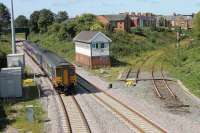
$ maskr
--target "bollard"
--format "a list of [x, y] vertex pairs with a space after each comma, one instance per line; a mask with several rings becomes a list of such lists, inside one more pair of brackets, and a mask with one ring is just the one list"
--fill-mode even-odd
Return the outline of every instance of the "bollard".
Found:
[[34, 114], [33, 107], [32, 105], [28, 105], [27, 107], [26, 105], [27, 110], [26, 108], [27, 120], [32, 123], [34, 120], [34, 116], [33, 118]]
[[112, 83], [110, 83], [108, 87], [110, 90], [112, 87]]

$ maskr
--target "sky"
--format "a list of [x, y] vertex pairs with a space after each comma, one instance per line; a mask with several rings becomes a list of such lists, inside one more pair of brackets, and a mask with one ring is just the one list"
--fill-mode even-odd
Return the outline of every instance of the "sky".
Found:
[[[188, 14], [195, 13], [199, 11], [200, 11], [200, 0], [12, 0], [14, 1], [14, 5], [15, 17], [19, 15], [24, 15], [28, 17], [28, 19], [30, 15], [33, 11], [42, 9], [44, 8], [49, 9], [56, 13], [59, 11], [63, 10], [67, 11], [70, 17], [73, 17], [84, 13], [103, 14], [116, 14], [120, 12], [151, 12], [156, 14], [169, 15], [174, 13], [174, 12], [182, 14]], [[9, 9], [10, 7], [10, 0], [0, 0], [0, 4], [1, 3], [5, 4]]]

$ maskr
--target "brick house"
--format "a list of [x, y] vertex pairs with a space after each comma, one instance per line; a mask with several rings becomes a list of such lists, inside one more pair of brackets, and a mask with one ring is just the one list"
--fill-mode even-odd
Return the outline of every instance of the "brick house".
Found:
[[166, 16], [161, 15], [157, 15], [156, 18], [156, 27], [160, 27], [171, 28], [171, 26], [172, 26], [170, 21], [166, 18]]
[[131, 22], [131, 27], [139, 27], [139, 23], [140, 23], [138, 15], [135, 15], [137, 14], [133, 12], [128, 16], [130, 16]]
[[113, 31], [121, 30], [122, 31], [130, 31], [131, 23], [131, 21], [129, 15], [125, 13], [121, 14], [113, 15], [103, 15], [97, 16], [97, 20], [103, 24], [104, 26], [105, 27], [110, 30]]
[[181, 29], [187, 29], [185, 30], [189, 29], [192, 29], [193, 16], [195, 15], [185, 15], [177, 14], [179, 15], [174, 14], [173, 16], [167, 16], [166, 18], [169, 20], [172, 27], [173, 28], [177, 27], [181, 27]]
[[108, 67], [111, 65], [110, 61], [110, 57], [109, 46], [112, 41], [112, 40], [102, 33], [101, 32], [93, 31], [83, 31], [79, 33], [73, 40], [75, 44], [76, 62], [78, 64], [86, 67], [93, 68]]
[[140, 13], [137, 13], [137, 14], [133, 12], [128, 16], [130, 16], [131, 22], [131, 27], [136, 27], [134, 28], [138, 27], [142, 28], [147, 27], [151, 27], [156, 26], [156, 19], [155, 15], [154, 15], [151, 13], [142, 13], [144, 14]]
[[182, 15], [184, 16], [177, 16], [176, 18], [175, 25], [181, 27], [183, 29], [187, 29], [185, 30], [190, 29], [192, 29], [192, 16], [186, 15]]

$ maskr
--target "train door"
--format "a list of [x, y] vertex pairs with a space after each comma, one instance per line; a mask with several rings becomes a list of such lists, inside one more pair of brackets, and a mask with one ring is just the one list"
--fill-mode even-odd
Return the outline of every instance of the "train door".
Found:
[[69, 85], [69, 74], [67, 69], [64, 69], [64, 73], [63, 77], [64, 75], [63, 80], [64, 85], [67, 85], [65, 86]]

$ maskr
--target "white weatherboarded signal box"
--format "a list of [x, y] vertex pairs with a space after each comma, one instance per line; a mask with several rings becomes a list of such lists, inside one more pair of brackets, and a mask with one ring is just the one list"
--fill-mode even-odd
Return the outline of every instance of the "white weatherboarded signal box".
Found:
[[111, 65], [109, 47], [110, 49], [110, 43], [113, 41], [101, 32], [95, 31], [83, 31], [79, 33], [73, 40], [75, 44], [76, 62], [77, 64], [91, 68], [97, 68], [106, 67], [110, 67]]
[[22, 97], [22, 71], [21, 67], [13, 67], [11, 68], [2, 68], [0, 72], [0, 97], [3, 98], [11, 98]]

